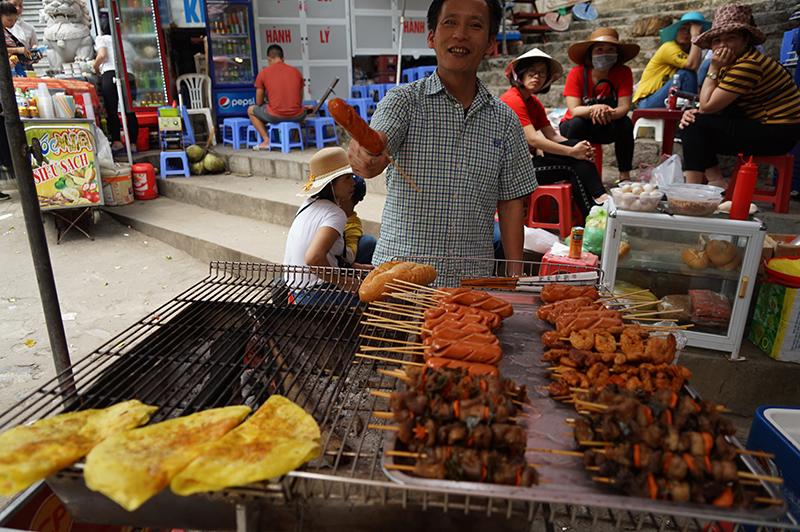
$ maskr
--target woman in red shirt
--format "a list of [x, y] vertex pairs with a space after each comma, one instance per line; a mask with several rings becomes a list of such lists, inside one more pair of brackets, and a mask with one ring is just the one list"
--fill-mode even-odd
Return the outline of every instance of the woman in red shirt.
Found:
[[534, 48], [510, 62], [506, 69], [506, 74], [512, 86], [499, 98], [517, 114], [533, 157], [538, 184], [548, 184], [568, 180], [572, 185], [573, 200], [585, 218], [592, 206], [605, 200], [606, 194], [596, 168], [592, 161], [594, 152], [589, 141], [569, 140], [557, 133], [551, 125], [544, 109], [536, 94], [548, 92], [551, 84], [563, 75], [563, 66], [541, 50]]
[[569, 57], [577, 65], [569, 72], [563, 93], [566, 98], [568, 111], [560, 126], [560, 131], [565, 137], [586, 140], [594, 144], [614, 144], [620, 180], [629, 180], [632, 166], [634, 143], [632, 122], [627, 115], [630, 110], [633, 87], [632, 71], [623, 64], [638, 55], [639, 46], [634, 44], [621, 44], [616, 29], [603, 27], [593, 31], [588, 40], [571, 45], [568, 50]]

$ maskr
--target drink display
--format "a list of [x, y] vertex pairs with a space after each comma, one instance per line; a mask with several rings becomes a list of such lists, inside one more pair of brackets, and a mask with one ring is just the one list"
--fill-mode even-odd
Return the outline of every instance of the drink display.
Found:
[[168, 87], [164, 78], [161, 46], [163, 42], [157, 23], [158, 17], [151, 0], [119, 0], [120, 14], [119, 35], [126, 67], [129, 92], [134, 109], [156, 108], [166, 104]]
[[257, 65], [255, 57], [252, 10], [252, 3], [247, 0], [207, 0], [206, 5], [207, 33], [209, 42], [210, 64], [210, 74], [212, 81], [212, 92], [217, 116], [227, 117], [238, 116], [246, 116], [247, 107], [255, 103], [255, 91], [254, 86]]

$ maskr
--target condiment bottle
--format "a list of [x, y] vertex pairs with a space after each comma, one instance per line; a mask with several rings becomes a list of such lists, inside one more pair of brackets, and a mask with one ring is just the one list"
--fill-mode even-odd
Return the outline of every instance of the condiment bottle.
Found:
[[729, 218], [735, 220], [746, 220], [749, 216], [749, 210], [755, 188], [758, 171], [757, 165], [752, 162], [752, 156], [745, 161], [742, 154], [739, 154], [739, 158], [744, 164], [741, 165], [737, 173], [735, 186]]

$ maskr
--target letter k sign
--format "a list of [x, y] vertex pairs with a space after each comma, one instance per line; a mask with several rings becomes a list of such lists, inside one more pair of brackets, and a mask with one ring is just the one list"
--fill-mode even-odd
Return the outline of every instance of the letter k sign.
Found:
[[205, 14], [202, 0], [183, 0], [184, 6], [184, 15], [187, 23], [205, 23]]

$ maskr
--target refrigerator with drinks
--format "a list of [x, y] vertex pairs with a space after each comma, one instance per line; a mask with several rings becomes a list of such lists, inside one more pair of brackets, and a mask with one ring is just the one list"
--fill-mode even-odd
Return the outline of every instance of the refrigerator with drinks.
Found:
[[254, 44], [252, 5], [248, 0], [208, 0], [206, 4], [210, 62], [210, 72], [215, 110], [218, 117], [246, 116], [247, 106], [255, 104], [255, 92], [254, 83], [256, 75], [256, 64]]
[[166, 67], [165, 42], [156, 0], [117, 0], [112, 3], [119, 21], [115, 27], [122, 54], [122, 62], [125, 72], [124, 79], [128, 89], [126, 93], [128, 97], [127, 108], [132, 109], [142, 121], [148, 115], [155, 116], [157, 107], [167, 104], [170, 90]]

